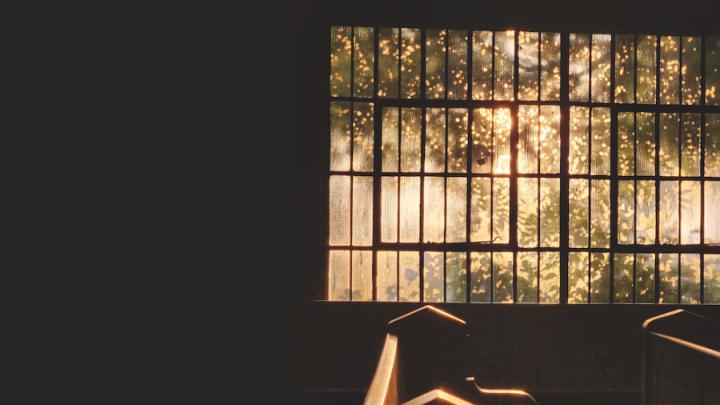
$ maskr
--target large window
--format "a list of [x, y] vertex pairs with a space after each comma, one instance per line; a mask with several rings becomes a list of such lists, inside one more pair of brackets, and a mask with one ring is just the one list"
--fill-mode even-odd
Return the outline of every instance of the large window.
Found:
[[564, 303], [654, 302], [665, 303], [720, 303], [720, 38], [706, 37], [333, 26], [330, 30], [329, 127], [329, 217], [327, 271], [328, 300], [378, 301]]

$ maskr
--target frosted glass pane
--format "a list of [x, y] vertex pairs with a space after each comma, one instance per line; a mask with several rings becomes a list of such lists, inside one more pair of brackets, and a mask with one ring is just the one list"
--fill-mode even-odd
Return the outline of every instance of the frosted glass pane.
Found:
[[397, 252], [391, 251], [378, 251], [376, 256], [377, 264], [377, 301], [398, 301], [397, 281], [398, 271], [397, 273], [398, 257]]
[[463, 173], [467, 171], [467, 162], [466, 158], [467, 154], [468, 132], [468, 110], [463, 108], [450, 108], [448, 112], [448, 172], [458, 172]]
[[471, 302], [491, 302], [491, 252], [471, 252]]
[[353, 157], [353, 171], [360, 171], [369, 172], [373, 170], [374, 123], [374, 103], [353, 103], [354, 112], [353, 115], [353, 138], [354, 142]]
[[471, 242], [491, 242], [491, 226], [492, 222], [491, 203], [491, 178], [472, 178], [471, 203]]
[[658, 254], [658, 264], [659, 281], [658, 302], [661, 303], [678, 303], [679, 298], [678, 291], [678, 279], [679, 254]]
[[607, 34], [592, 34], [591, 87], [592, 101], [597, 102], [610, 102], [610, 73], [611, 63], [610, 59], [611, 53], [611, 35]]
[[616, 253], [614, 260], [614, 302], [621, 303], [633, 303], [633, 277], [634, 255], [631, 253]]
[[555, 304], [559, 303], [560, 275], [560, 256], [559, 252], [540, 252], [540, 283], [539, 287], [540, 291], [540, 303], [551, 303]]
[[492, 256], [493, 282], [493, 302], [504, 303], [513, 303], [513, 252], [494, 252]]
[[533, 247], [538, 246], [538, 217], [539, 213], [538, 204], [538, 180], [529, 178], [518, 178], [518, 244], [522, 247]]
[[629, 176], [634, 175], [634, 138], [634, 113], [628, 112], [621, 112], [617, 114], [618, 126], [618, 175], [625, 176]]
[[540, 91], [542, 100], [559, 100], [560, 96], [560, 53], [561, 37], [559, 33], [549, 33], [543, 32], [541, 35], [541, 41], [540, 45], [541, 53], [541, 65], [540, 74], [541, 86]]
[[492, 124], [492, 109], [488, 108], [479, 108], [473, 110], [472, 133], [472, 137], [473, 143], [471, 152], [472, 156], [472, 165], [474, 173], [490, 173], [492, 165], [493, 137]]
[[473, 52], [473, 74], [472, 97], [476, 100], [487, 100], [491, 99], [492, 93], [492, 60], [493, 56], [492, 51], [493, 31], [473, 31], [473, 42], [472, 46]]
[[400, 147], [401, 163], [401, 171], [406, 172], [420, 172], [421, 168], [421, 137], [422, 115], [421, 109], [417, 108], [401, 108], [401, 143]]
[[448, 61], [449, 74], [448, 79], [448, 99], [467, 99], [468, 84], [467, 79], [468, 75], [467, 70], [467, 55], [468, 51], [467, 44], [468, 38], [467, 31], [453, 30], [449, 30]]
[[705, 93], [705, 103], [708, 105], [720, 105], [720, 37], [706, 37], [705, 52], [705, 72], [706, 76]]
[[445, 98], [445, 74], [446, 68], [445, 63], [446, 41], [447, 34], [445, 30], [429, 29], [426, 32], [426, 98], [431, 99], [436, 99]]
[[350, 245], [350, 176], [330, 176], [329, 183], [329, 245]]
[[423, 298], [424, 302], [442, 302], [444, 295], [443, 277], [444, 271], [444, 256], [443, 252], [424, 252], [424, 258], [423, 271], [424, 283]]
[[568, 36], [570, 41], [569, 48], [569, 97], [571, 101], [588, 101], [589, 97], [590, 81], [589, 71], [590, 63], [590, 36], [586, 34], [578, 34], [572, 33]]
[[510, 148], [510, 137], [512, 125], [512, 118], [510, 109], [504, 108], [499, 108], [494, 110], [493, 115], [493, 135], [494, 139], [493, 156], [493, 173], [504, 174], [509, 174], [511, 157]]
[[578, 107], [570, 106], [570, 112], [569, 169], [570, 174], [587, 174], [589, 169], [588, 160], [589, 147], [590, 111], [588, 107]]
[[382, 171], [389, 172], [397, 172], [399, 159], [399, 108], [395, 107], [384, 107], [382, 110]]
[[509, 190], [509, 179], [505, 178], [495, 178], [493, 181], [493, 243], [509, 243], [509, 205], [510, 201]]
[[680, 287], [681, 295], [680, 302], [686, 304], [700, 304], [700, 254], [682, 254], [680, 257], [680, 275]]
[[660, 244], [677, 244], [679, 240], [679, 188], [679, 183], [676, 181], [660, 181], [659, 222], [660, 227], [659, 232]]
[[610, 295], [610, 285], [611, 281], [610, 272], [610, 253], [591, 253], [591, 298], [591, 303], [608, 303]]
[[711, 304], [720, 304], [720, 255], [714, 254], [706, 254], [704, 258], [704, 303]]
[[420, 29], [415, 29], [401, 28], [401, 35], [400, 73], [400, 92], [402, 98], [419, 98], [420, 94], [421, 44], [421, 34]]
[[588, 213], [589, 191], [588, 189], [589, 181], [585, 179], [569, 179], [569, 247], [587, 247], [589, 242], [588, 236], [589, 232], [589, 217]]
[[371, 27], [354, 27], [354, 71], [353, 94], [357, 97], [372, 97], [373, 90], [374, 60], [374, 29]]
[[401, 251], [399, 254], [399, 261], [400, 265], [399, 269], [400, 291], [400, 302], [418, 302], [420, 297], [419, 296], [419, 252], [407, 252]]
[[680, 37], [674, 36], [662, 36], [660, 39], [660, 59], [659, 63], [660, 89], [660, 102], [663, 104], [679, 104], [679, 76], [680, 72], [679, 53]]
[[540, 107], [540, 115], [539, 119], [540, 123], [539, 141], [540, 145], [540, 169], [541, 173], [560, 173], [560, 110], [559, 106], [553, 106], [545, 105]]
[[466, 252], [446, 252], [446, 277], [445, 302], [466, 302]]
[[425, 172], [445, 172], [445, 126], [446, 120], [444, 108], [428, 108], [426, 111], [426, 131], [425, 154]]
[[700, 123], [700, 114], [694, 113], [682, 113], [682, 144], [681, 167], [681, 176], [700, 176], [700, 140], [701, 136]]
[[610, 180], [591, 180], [591, 247], [610, 247]]
[[381, 242], [397, 242], [398, 238], [398, 177], [383, 177], [381, 181]]
[[539, 147], [538, 140], [539, 118], [539, 108], [536, 106], [527, 106], [521, 105], [518, 109], [518, 169], [520, 173], [538, 173], [538, 163]]
[[383, 27], [378, 29], [378, 83], [377, 94], [379, 97], [398, 98], [399, 90], [399, 57], [400, 53], [399, 40], [400, 30], [397, 28], [387, 28]]
[[538, 68], [539, 56], [539, 33], [520, 31], [518, 34], [518, 61], [519, 65], [518, 82], [518, 99], [523, 100], [538, 100], [538, 88], [539, 72]]
[[638, 253], [636, 256], [636, 273], [635, 302], [642, 303], [654, 303], [655, 297], [654, 277], [655, 269], [655, 254], [642, 254]]
[[350, 280], [349, 276], [350, 272], [350, 251], [343, 251], [331, 250], [329, 253], [328, 290], [328, 300], [333, 301], [346, 301], [350, 300]]
[[682, 104], [690, 104], [695, 105], [700, 104], [701, 98], [701, 85], [702, 81], [701, 70], [701, 52], [702, 46], [700, 37], [692, 37], [684, 36], [682, 39], [682, 58], [681, 77], [682, 99]]
[[420, 177], [400, 177], [400, 242], [419, 242], [420, 234], [419, 222], [420, 216]]
[[591, 174], [596, 175], [610, 175], [610, 137], [611, 121], [609, 108], [593, 108], [591, 112], [592, 157], [591, 164]]
[[705, 243], [711, 243], [720, 244], [720, 181], [705, 181], [705, 195], [704, 236]]
[[372, 251], [366, 250], [368, 251], [352, 251], [352, 301], [372, 301]]
[[560, 202], [560, 183], [559, 179], [545, 178], [540, 178], [540, 236], [541, 246], [546, 246], [555, 247], [559, 246]]
[[637, 39], [638, 40], [637, 49], [637, 102], [641, 104], [655, 104], [656, 72], [656, 54], [657, 42], [655, 36], [647, 35], [639, 35]]
[[424, 180], [424, 219], [423, 242], [444, 242], [445, 223], [444, 218], [445, 201], [444, 186], [444, 179], [437, 177], [426, 177]]
[[466, 230], [467, 178], [461, 178], [453, 177], [447, 179], [447, 219], [446, 242], [450, 243], [457, 242], [466, 242]]
[[515, 55], [515, 31], [499, 31], [495, 32], [494, 55], [494, 100], [513, 100], [514, 63]]
[[350, 151], [351, 143], [350, 120], [350, 102], [330, 102], [330, 170], [337, 171], [350, 171]]
[[659, 130], [660, 144], [659, 156], [660, 172], [661, 176], [679, 176], [679, 123], [680, 115], [676, 113], [660, 113], [660, 126]]
[[617, 238], [619, 244], [633, 244], [635, 240], [634, 236], [635, 232], [634, 223], [634, 208], [635, 198], [633, 181], [618, 181], [618, 221]]
[[637, 181], [636, 185], [637, 189], [636, 202], [636, 244], [655, 244], [655, 221], [656, 223], [655, 211], [656, 207], [655, 202], [655, 181]]
[[681, 235], [680, 244], [695, 244], [700, 243], [700, 216], [701, 204], [700, 181], [681, 181]]
[[716, 176], [720, 177], [720, 114], [716, 113], [707, 113], [705, 116], [705, 159], [704, 163], [705, 167], [705, 176]]
[[568, 303], [584, 303], [588, 302], [588, 296], [589, 274], [588, 270], [589, 262], [589, 252], [569, 252], [568, 257]]
[[352, 46], [351, 35], [351, 27], [341, 26], [332, 26], [330, 32], [331, 49], [330, 56], [330, 96], [350, 96], [351, 46]]
[[517, 302], [522, 303], [534, 303], [538, 302], [538, 252], [517, 252]]
[[655, 175], [655, 113], [640, 112], [636, 114], [637, 124], [636, 143], [637, 165], [637, 175]]
[[635, 92], [634, 81], [635, 62], [634, 57], [635, 50], [634, 35], [615, 35], [615, 102], [620, 103], [632, 103], [635, 101], [634, 96]]
[[352, 242], [354, 246], [368, 246], [372, 245], [372, 229], [373, 207], [373, 178], [368, 176], [353, 177], [353, 207]]

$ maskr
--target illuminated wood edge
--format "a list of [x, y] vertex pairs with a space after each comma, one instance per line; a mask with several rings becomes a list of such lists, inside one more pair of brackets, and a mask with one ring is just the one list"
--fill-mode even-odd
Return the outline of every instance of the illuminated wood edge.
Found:
[[423, 394], [413, 399], [402, 404], [403, 405], [421, 405], [426, 404], [434, 400], [442, 400], [450, 404], [455, 405], [474, 405], [474, 404], [463, 399], [453, 395], [441, 389], [434, 389]]
[[[371, 383], [363, 403], [365, 405], [383, 405], [393, 403], [397, 403], [397, 387], [391, 387], [394, 380], [396, 385], [398, 338], [391, 334], [387, 334], [381, 355]], [[393, 397], [395, 401], [387, 401]]]
[[697, 351], [715, 358], [720, 359], [720, 351], [715, 350], [686, 340], [656, 332], [649, 332], [653, 335], [667, 340], [692, 350]]
[[424, 310], [430, 310], [441, 316], [454, 321], [463, 325], [467, 324], [465, 321], [451, 314], [441, 310], [433, 306], [429, 305], [426, 305], [422, 307], [389, 321], [388, 324], [389, 325], [406, 318]]
[[494, 389], [484, 388], [478, 385], [475, 381], [475, 377], [470, 376], [465, 378], [466, 381], [473, 383], [476, 388], [483, 394], [487, 395], [508, 396], [522, 397], [527, 398], [537, 403], [534, 397], [527, 392], [521, 389], [516, 388], [498, 389]]
[[665, 313], [649, 318], [648, 319], [644, 321], [642, 325], [643, 329], [647, 330], [651, 323], [657, 320], [673, 316], [680, 313], [685, 312], [683, 309], [678, 309]]

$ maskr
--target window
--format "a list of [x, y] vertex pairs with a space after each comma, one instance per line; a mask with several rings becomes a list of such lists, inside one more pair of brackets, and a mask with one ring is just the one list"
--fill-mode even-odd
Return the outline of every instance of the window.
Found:
[[720, 39], [716, 37], [334, 26], [330, 28], [329, 167], [327, 291], [328, 300], [372, 301], [542, 303], [720, 303]]

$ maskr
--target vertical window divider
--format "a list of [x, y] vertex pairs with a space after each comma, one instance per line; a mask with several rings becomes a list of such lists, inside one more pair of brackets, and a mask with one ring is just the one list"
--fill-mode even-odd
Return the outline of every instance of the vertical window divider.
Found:
[[[654, 302], [659, 304], [660, 286], [659, 257], [659, 248], [660, 244], [659, 235], [659, 229], [660, 223], [659, 219], [660, 205], [660, 187], [661, 185], [659, 172], [660, 164], [659, 152], [660, 148], [660, 112], [654, 112], [654, 118], [655, 126], [654, 130], [655, 146], [655, 200], [655, 244], [656, 250], [654, 260]], [[661, 36], [656, 34], [655, 65], [655, 105], [658, 106], [660, 105], [660, 56], [660, 46]]]
[[568, 163], [569, 147], [569, 115], [570, 111], [569, 102], [569, 33], [564, 31], [561, 35], [561, 53], [560, 106], [561, 110], [560, 117], [560, 192], [560, 284], [560, 303], [565, 305], [568, 301], [568, 255], [569, 242], [568, 238], [569, 232], [568, 216], [569, 210], [569, 167]]
[[[634, 203], [633, 210], [633, 245], [637, 246], [637, 237], [638, 229], [637, 218], [638, 182], [637, 178], [638, 166], [637, 154], [638, 144], [638, 127], [637, 123], [638, 119], [638, 112], [633, 112], [633, 183], [634, 187], [633, 190], [634, 194], [633, 203]], [[636, 272], [637, 256], [635, 252], [633, 252], [633, 262], [632, 285], [632, 302], [635, 303], [636, 291]], [[635, 55], [637, 51], [637, 34], [635, 37]], [[635, 93], [637, 93], [637, 87], [635, 84]], [[637, 79], [637, 72], [636, 70], [635, 79]]]
[[[700, 188], [701, 192], [700, 203], [701, 207], [700, 218], [700, 246], [704, 248], [705, 242], [705, 168], [705, 132], [706, 130], [705, 125], [706, 112], [700, 114], [700, 173], [701, 181]], [[704, 108], [706, 105], [706, 94], [705, 96], [706, 86], [706, 37], [702, 35], [700, 44], [701, 64], [701, 82], [700, 103]], [[700, 304], [704, 303], [704, 258], [705, 254], [700, 254]]]
[[[380, 104], [376, 102], [373, 109], [374, 116], [373, 157], [373, 210], [372, 251], [371, 255], [372, 271], [372, 300], [377, 302], [377, 253], [380, 240], [381, 230], [381, 202], [382, 158], [382, 123], [384, 104]], [[378, 74], [379, 56], [379, 27], [375, 26], [373, 31], [374, 39], [374, 53], [376, 53], [373, 58], [373, 95], [377, 96], [378, 84], [379, 78]], [[398, 132], [400, 124], [399, 109], [398, 109]], [[399, 159], [400, 155], [398, 150], [398, 172], [400, 163]], [[399, 138], [398, 140], [398, 147], [399, 149]]]
[[[588, 249], [592, 247], [592, 163], [592, 143], [593, 139], [592, 124], [592, 115], [593, 111], [591, 107], [588, 107], [588, 160], [588, 182], [587, 180], [588, 188], [588, 209], [587, 218], [588, 224], [587, 245]], [[591, 253], [588, 251], [587, 268], [587, 273], [588, 277], [587, 282], [588, 289], [587, 294], [587, 302], [591, 303]], [[592, 60], [590, 56], [590, 66], [592, 66]], [[592, 49], [592, 35], [591, 38], [591, 45], [590, 49]], [[590, 100], [592, 100], [592, 95], [590, 92]], [[590, 70], [590, 77], [592, 77], [592, 73]]]
[[[683, 132], [683, 113], [679, 112], [678, 115], [679, 119], [678, 132], [678, 204], [678, 245], [682, 246], [682, 186], [683, 182], [682, 177], [682, 154]], [[678, 303], [682, 303], [681, 290], [682, 286], [681, 282], [682, 268], [682, 255], [678, 254], [678, 295], [677, 293]], [[682, 59], [680, 59], [680, 66], [682, 66]], [[680, 58], [682, 58], [682, 52], [680, 52]], [[681, 38], [681, 47], [682, 45], [682, 36]]]
[[[423, 106], [421, 109], [421, 143], [420, 147], [421, 153], [420, 194], [419, 230], [420, 238], [420, 248], [418, 249], [419, 259], [418, 277], [419, 279], [419, 302], [424, 302], [424, 246], [423, 242], [424, 238], [424, 197], [425, 175], [425, 156], [426, 134], [426, 115], [427, 107]], [[420, 78], [420, 96], [421, 100], [426, 100], [426, 28], [421, 30], [421, 45]]]
[[467, 30], [467, 36], [466, 77], [467, 87], [466, 98], [469, 102], [467, 111], [468, 117], [468, 122], [466, 130], [467, 143], [466, 146], [466, 219], [465, 223], [466, 241], [467, 244], [465, 261], [466, 265], [466, 272], [465, 277], [466, 281], [465, 298], [466, 302], [471, 302], [471, 253], [470, 249], [471, 237], [471, 227], [472, 175], [472, 138], [473, 110], [471, 106], [472, 96], [472, 77], [473, 67], [472, 63], [473, 59], [472, 50], [473, 39], [472, 30]]
[[[519, 83], [519, 30], [515, 29], [514, 34], [513, 76], [513, 90], [512, 105], [517, 107]], [[517, 175], [513, 180], [512, 175], [513, 171], [511, 170], [510, 186], [511, 188], [510, 193], [511, 213], [515, 212], [515, 218], [510, 218], [510, 223], [515, 225], [515, 230], [510, 230], [511, 234], [516, 235], [517, 231]], [[511, 110], [511, 117], [515, 117], [514, 123], [511, 127], [511, 161], [517, 162], [517, 147], [512, 151], [512, 145], [517, 144], [518, 134], [518, 109], [516, 107], [514, 115]], [[517, 304], [517, 242], [515, 242], [513, 253], [512, 274], [513, 272], [513, 289], [512, 293], [513, 297], [513, 302]], [[514, 195], [513, 192], [513, 183], [515, 184], [514, 191]], [[513, 209], [513, 201], [516, 208]], [[515, 134], [513, 139], [512, 133]]]

